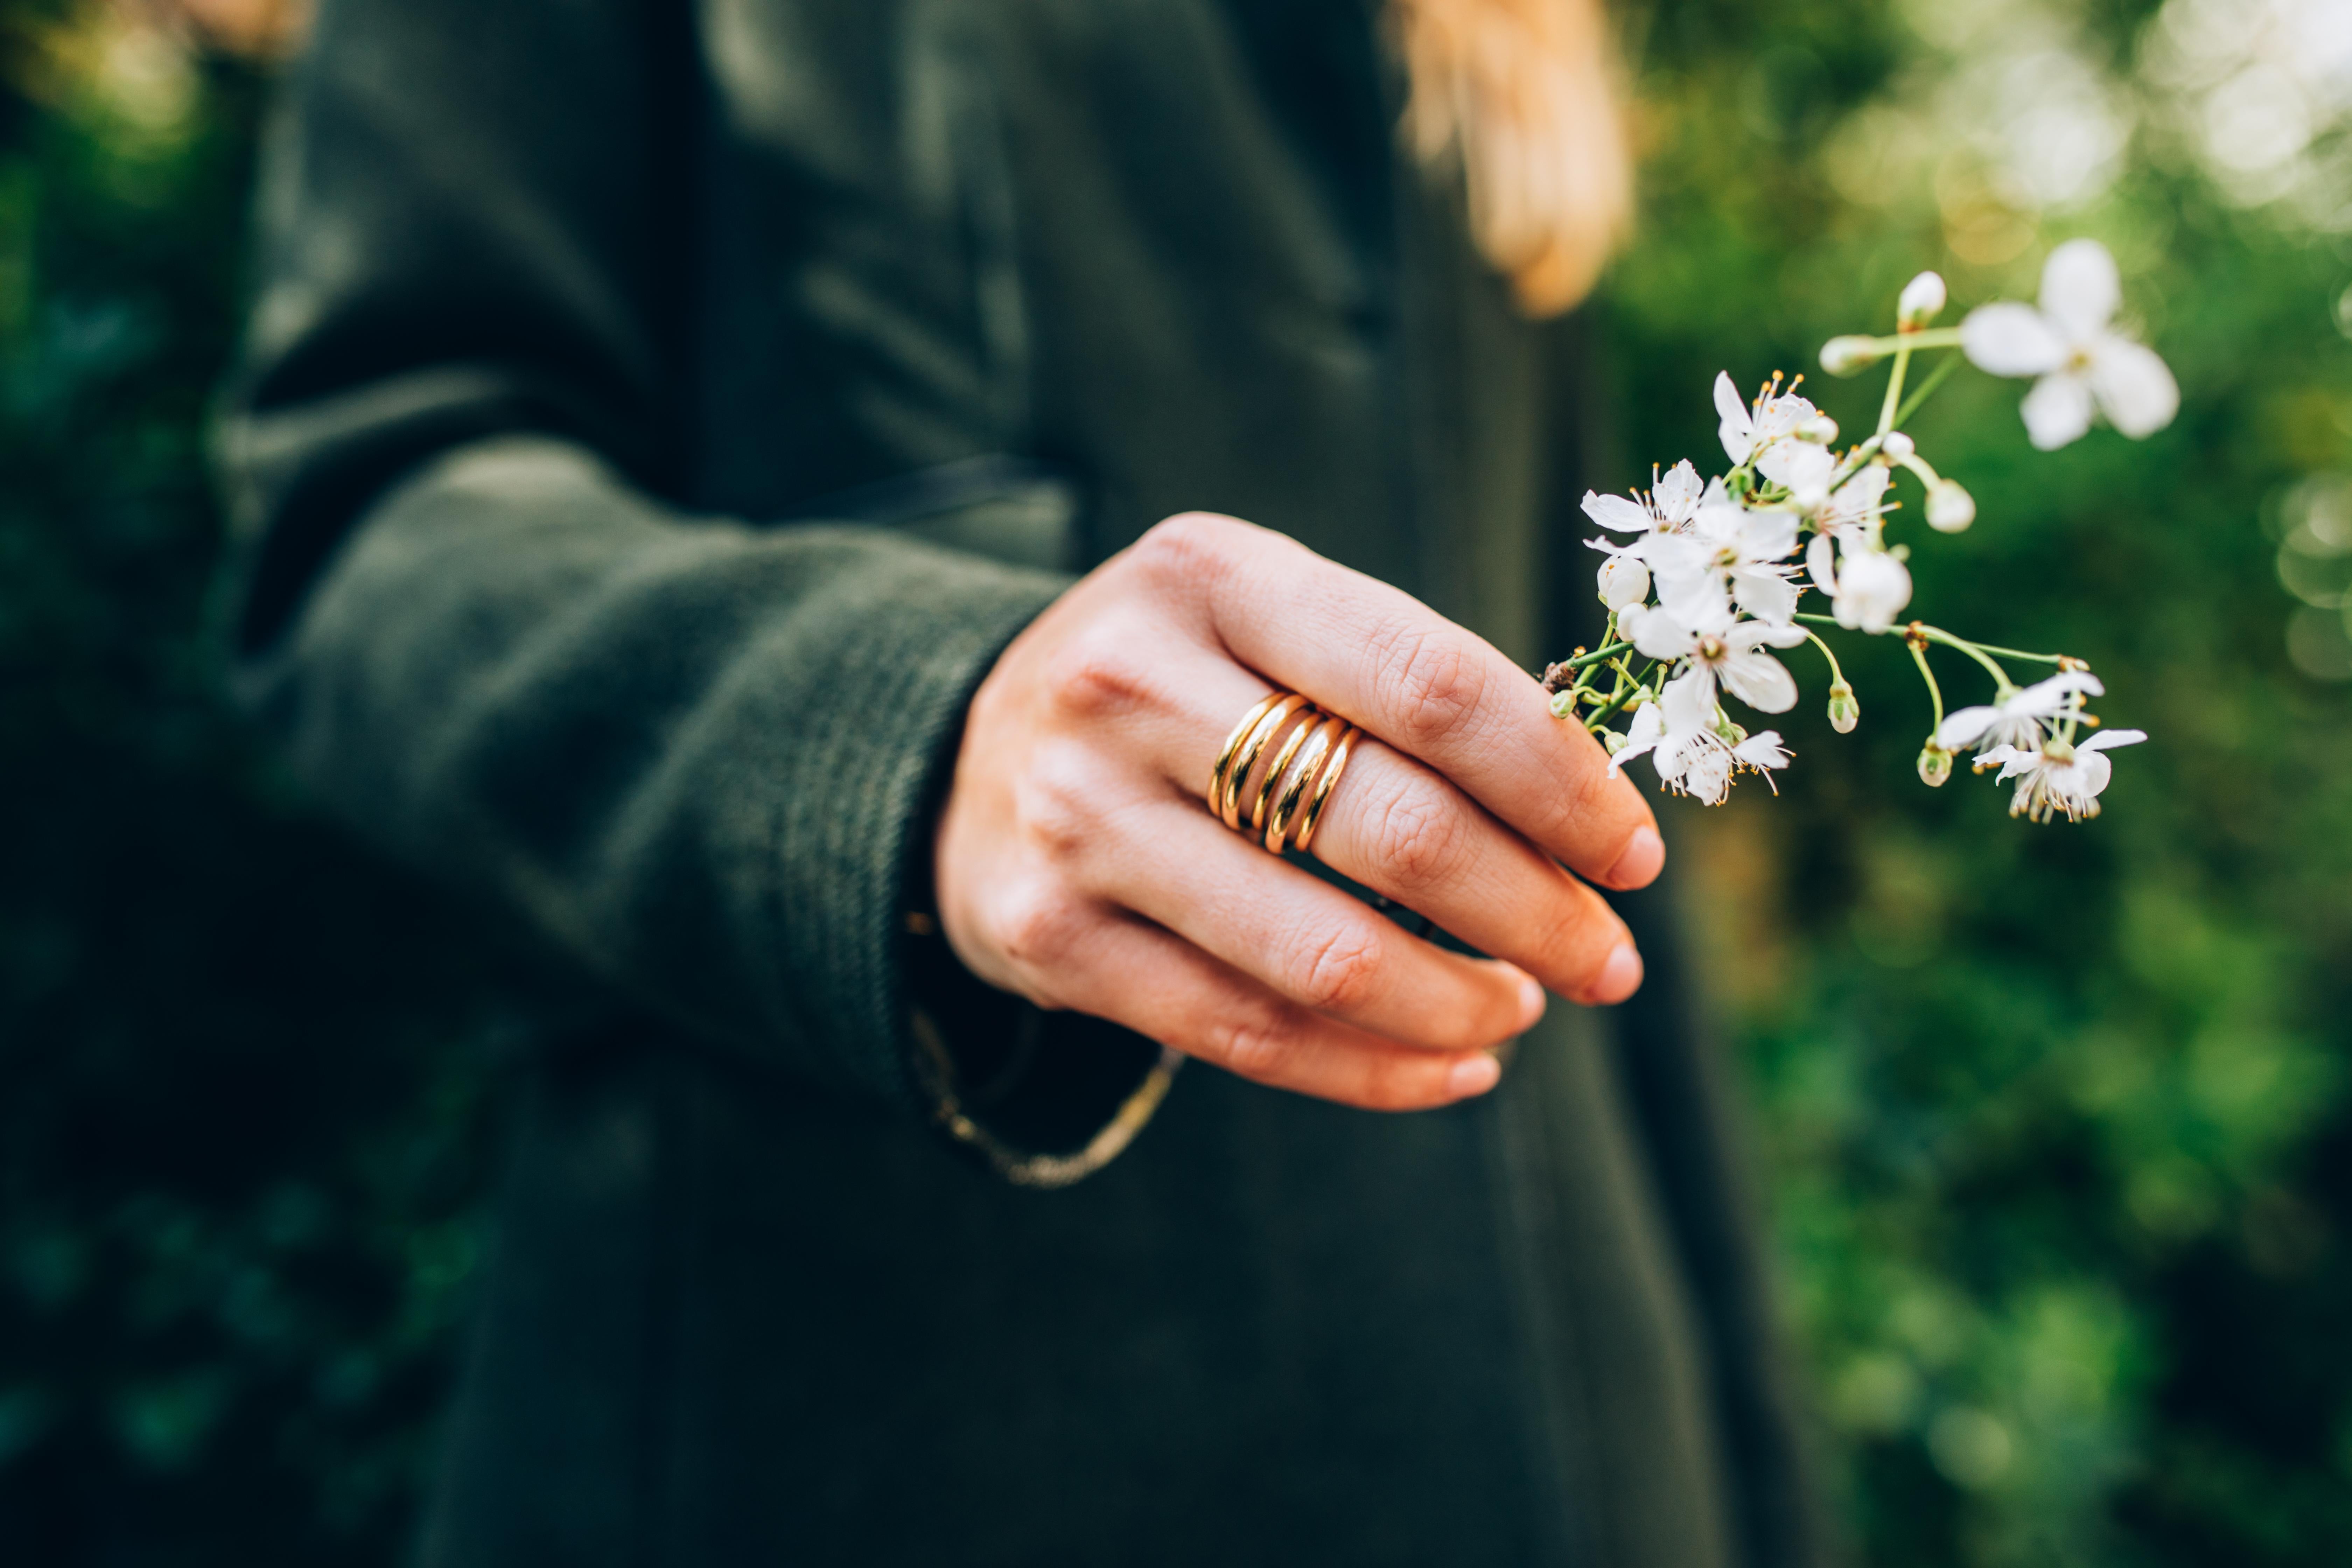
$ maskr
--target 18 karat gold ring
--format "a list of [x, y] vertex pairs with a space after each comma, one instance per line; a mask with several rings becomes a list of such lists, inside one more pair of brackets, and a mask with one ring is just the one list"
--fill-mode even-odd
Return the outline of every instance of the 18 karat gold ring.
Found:
[[[1259, 701], [1242, 718], [1221, 748], [1204, 795], [1210, 810], [1229, 827], [1255, 837], [1263, 830], [1265, 848], [1279, 856], [1296, 826], [1297, 848], [1306, 849], [1360, 731], [1343, 721], [1324, 715], [1299, 694], [1276, 690]], [[1243, 829], [1242, 798], [1253, 775], [1261, 778]], [[1277, 739], [1283, 740], [1262, 775], [1256, 774], [1257, 763]]]

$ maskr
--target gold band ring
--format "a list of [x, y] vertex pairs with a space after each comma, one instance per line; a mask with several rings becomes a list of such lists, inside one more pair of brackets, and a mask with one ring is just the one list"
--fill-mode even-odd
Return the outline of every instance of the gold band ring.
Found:
[[1299, 825], [1296, 846], [1302, 852], [1307, 851], [1322, 817], [1325, 807], [1349, 760], [1355, 742], [1361, 735], [1361, 731], [1350, 725], [1338, 741], [1329, 754]]
[[1335, 741], [1344, 735], [1349, 727], [1342, 721], [1332, 717], [1311, 728], [1311, 736], [1290, 773], [1265, 826], [1265, 848], [1280, 856], [1297, 812]]
[[1282, 695], [1251, 730], [1237, 751], [1223, 779], [1222, 793], [1213, 807], [1229, 828], [1240, 829], [1241, 793], [1267, 745], [1303, 710], [1310, 708], [1306, 699], [1293, 692]]
[[[1263, 832], [1265, 848], [1279, 856], [1296, 827], [1296, 847], [1306, 850], [1361, 731], [1341, 720], [1323, 714], [1300, 694], [1276, 690], [1255, 704], [1228, 735], [1219, 752], [1204, 793], [1207, 807], [1229, 827], [1255, 837]], [[1243, 797], [1252, 777], [1261, 778], [1243, 827]], [[1257, 763], [1280, 741], [1260, 777]]]
[[1310, 734], [1316, 731], [1322, 716], [1310, 705], [1304, 706], [1299, 721], [1289, 731], [1288, 737], [1268, 764], [1250, 815], [1250, 831], [1255, 833], [1264, 828], [1269, 805], [1295, 757]]
[[1228, 736], [1219, 752], [1205, 792], [1206, 802], [1212, 814], [1222, 816], [1222, 802], [1228, 773], [1244, 741], [1286, 694], [1277, 690], [1268, 695], [1250, 710]]

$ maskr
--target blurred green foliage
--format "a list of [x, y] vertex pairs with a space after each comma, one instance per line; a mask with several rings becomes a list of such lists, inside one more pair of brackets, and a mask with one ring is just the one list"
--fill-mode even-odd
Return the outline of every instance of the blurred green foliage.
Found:
[[[1801, 757], [1777, 802], [1750, 783], [1724, 812], [1679, 811], [1695, 907], [1756, 1082], [1791, 1315], [1811, 1363], [1835, 1500], [1858, 1557], [1878, 1564], [2296, 1563], [2352, 1559], [2352, 703], [2289, 664], [2273, 558], [2280, 497], [2309, 473], [2352, 468], [2352, 352], [2330, 315], [2352, 272], [2347, 243], [2216, 189], [2134, 81], [2149, 7], [1664, 0], [1637, 16], [1648, 171], [1644, 229], [1607, 307], [1626, 469], [1715, 451], [1708, 381], [1804, 368], [1829, 334], [1882, 328], [1912, 270], [1943, 268], [1958, 301], [2029, 295], [2048, 244], [2084, 232], [2115, 247], [2137, 312], [2187, 389], [2180, 421], [2143, 446], [2102, 432], [2054, 456], [2026, 447], [2011, 384], [1964, 374], [1912, 426], [1927, 454], [1977, 492], [1982, 521], [1956, 540], [1912, 530], [1922, 614], [1991, 640], [2079, 653], [2108, 678], [2110, 720], [2147, 727], [2094, 825], [2035, 829], [2004, 816], [2005, 793], [1964, 774], [1937, 793], [1913, 780], [1925, 700], [1892, 638], [1855, 651], [1864, 728], [1840, 738], [1815, 711], [1826, 678], [1794, 654], [1810, 698], [1782, 728]], [[522, 1031], [505, 962], [435, 903], [307, 821], [225, 711], [205, 632], [219, 531], [200, 449], [204, 405], [229, 348], [259, 81], [128, 5], [0, 0], [0, 795], [16, 834], [0, 890], [0, 1538], [18, 1562], [389, 1563], [402, 1549], [476, 1252], [499, 1052]], [[2008, 51], [2049, 79], [2061, 52], [2137, 126], [2096, 181], [2057, 199], [2001, 179], [2000, 149], [1964, 132], [2016, 111], [1967, 94]], [[1813, 389], [1851, 426], [1867, 421], [1875, 383]], [[1943, 671], [1956, 702], [1976, 694], [1963, 666]]]
[[[2025, 385], [1963, 373], [1910, 426], [1931, 459], [1976, 492], [1981, 521], [1952, 540], [1895, 519], [1914, 549], [1915, 614], [1997, 644], [2071, 651], [2105, 675], [2108, 722], [2145, 727], [2095, 823], [2038, 828], [2005, 816], [2008, 791], [1962, 773], [1938, 792], [1915, 782], [1927, 703], [1897, 638], [1878, 639], [1846, 661], [1864, 709], [1855, 735], [1830, 731], [1818, 658], [1791, 653], [1809, 697], [1783, 731], [1799, 757], [1776, 802], [1751, 782], [1723, 813], [1684, 812], [1698, 912], [1759, 1089], [1784, 1277], [1811, 1363], [1840, 1507], [1864, 1561], [1893, 1565], [2352, 1562], [2352, 701], [2289, 662], [2273, 538], [2283, 497], [2311, 473], [2352, 468], [2352, 351], [2332, 317], [2352, 272], [2352, 240], [2211, 181], [2142, 73], [2156, 7], [2116, 4], [1899, 7], [1818, 0], [1761, 7], [1665, 0], [1646, 43], [1647, 228], [1612, 292], [1627, 484], [1657, 462], [1718, 458], [1706, 388], [1720, 367], [1751, 386], [1773, 369], [1805, 370], [1832, 333], [1891, 331], [1895, 294], [1923, 266], [1945, 272], [1957, 305], [2032, 295], [2049, 246], [2087, 233], [2116, 251], [2136, 313], [2185, 387], [2179, 421], [2143, 445], [2102, 431], [2055, 455], [2032, 451], [2014, 409]], [[2000, 137], [2017, 112], [2042, 112], [2035, 134], [2097, 152], [2127, 128], [2100, 175], [2046, 205], [2032, 197], [2069, 168], [2001, 168], [2051, 149]], [[1841, 383], [1806, 384], [1850, 428], [1869, 428], [1882, 379]], [[1985, 678], [1951, 655], [1938, 668], [1952, 703], [1987, 700]], [[2048, 112], [2075, 80], [2087, 128]]]
[[223, 705], [205, 626], [220, 539], [202, 450], [205, 406], [230, 347], [259, 82], [118, 8], [0, 4], [0, 816], [12, 826], [0, 891], [0, 1560], [20, 1564], [386, 1563], [403, 1543], [451, 1355], [456, 1302], [475, 1255], [494, 1048], [513, 1031], [488, 963], [447, 935], [446, 912], [297, 815]]

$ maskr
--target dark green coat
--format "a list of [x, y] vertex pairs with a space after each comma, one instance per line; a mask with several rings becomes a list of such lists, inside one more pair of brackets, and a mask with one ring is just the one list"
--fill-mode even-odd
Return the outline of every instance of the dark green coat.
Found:
[[1360, 0], [327, 0], [267, 166], [261, 289], [224, 444], [246, 544], [240, 656], [255, 707], [320, 794], [384, 845], [528, 921], [572, 956], [610, 1019], [541, 1058], [425, 1551], [435, 1568], [814, 1562], [1798, 1564], [1810, 1552], [1749, 1234], [1664, 921], [1632, 900], [1652, 963], [1644, 1000], [1607, 1019], [1559, 1005], [1488, 1100], [1415, 1117], [1361, 1114], [1166, 1064], [1149, 1042], [977, 992], [906, 924], [960, 710], [998, 650], [1080, 569], [1179, 509], [1230, 510], [1403, 585], [1530, 661], [1573, 632], [1547, 608], [1591, 597], [1570, 523], [1572, 329], [1528, 326], [1465, 244], [1456, 195], [1399, 160], [1399, 75]]

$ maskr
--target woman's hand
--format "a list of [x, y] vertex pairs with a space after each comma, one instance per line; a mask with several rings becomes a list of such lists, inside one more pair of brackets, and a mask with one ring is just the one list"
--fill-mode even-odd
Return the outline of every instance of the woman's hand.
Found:
[[[1227, 518], [1193, 513], [1168, 520], [1078, 584], [1010, 645], [974, 698], [936, 841], [935, 876], [944, 934], [973, 973], [1045, 1006], [1090, 1012], [1255, 1080], [1367, 1108], [1436, 1107], [1492, 1087], [1500, 1069], [1489, 1052], [1541, 1016], [1544, 987], [1584, 1003], [1617, 1003], [1638, 988], [1643, 964], [1622, 921], [1565, 867], [1613, 889], [1646, 885], [1663, 867], [1664, 850], [1647, 806], [1584, 729], [1552, 719], [1543, 689], [1489, 645], [1399, 591], [1322, 558], [1283, 536]], [[1477, 961], [1444, 950], [1216, 821], [1202, 798], [1220, 746], [1237, 720], [1275, 686], [1296, 691], [1366, 731], [1317, 829], [1313, 853], [1339, 870], [1496, 957]]]

